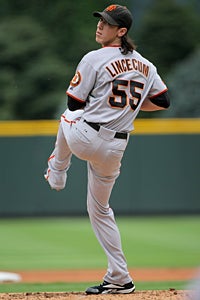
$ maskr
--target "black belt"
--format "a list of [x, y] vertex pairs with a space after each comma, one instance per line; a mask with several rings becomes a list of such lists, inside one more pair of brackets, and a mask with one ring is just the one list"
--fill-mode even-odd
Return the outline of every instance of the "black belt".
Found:
[[[127, 139], [128, 134], [127, 133], [117, 132], [116, 132], [114, 136], [116, 138], [123, 139]], [[87, 124], [97, 131], [99, 131], [100, 127], [100, 125], [96, 123], [90, 122], [86, 122], [88, 121], [84, 120]]]

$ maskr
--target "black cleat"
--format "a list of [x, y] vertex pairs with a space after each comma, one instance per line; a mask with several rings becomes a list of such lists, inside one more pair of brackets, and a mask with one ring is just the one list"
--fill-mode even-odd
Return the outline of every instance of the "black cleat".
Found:
[[98, 286], [89, 287], [86, 291], [87, 294], [126, 294], [131, 293], [135, 291], [135, 287], [133, 283], [134, 282], [130, 282], [124, 285], [115, 284], [109, 283], [105, 281], [103, 283]]

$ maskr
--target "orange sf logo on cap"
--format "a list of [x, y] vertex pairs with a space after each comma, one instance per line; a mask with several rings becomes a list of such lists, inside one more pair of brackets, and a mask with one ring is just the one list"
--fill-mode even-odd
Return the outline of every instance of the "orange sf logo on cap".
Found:
[[118, 7], [115, 5], [111, 5], [107, 7], [106, 10], [107, 11], [111, 11], [116, 9]]

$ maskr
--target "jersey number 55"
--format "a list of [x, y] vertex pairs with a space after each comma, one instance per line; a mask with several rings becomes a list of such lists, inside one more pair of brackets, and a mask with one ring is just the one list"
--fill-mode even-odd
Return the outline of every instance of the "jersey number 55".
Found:
[[[130, 105], [133, 110], [135, 110], [139, 104], [141, 99], [141, 93], [144, 87], [144, 84], [140, 82], [129, 80], [119, 79], [117, 79], [112, 82], [113, 84], [112, 90], [113, 94], [113, 96], [109, 97], [109, 102], [112, 107], [119, 108], [123, 108], [128, 105]], [[130, 98], [127, 96], [129, 95], [133, 96]]]

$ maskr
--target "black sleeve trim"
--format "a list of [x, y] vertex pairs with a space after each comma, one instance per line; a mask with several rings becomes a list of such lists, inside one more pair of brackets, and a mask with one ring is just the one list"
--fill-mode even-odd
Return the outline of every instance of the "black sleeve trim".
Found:
[[170, 99], [167, 91], [163, 93], [158, 95], [159, 96], [149, 98], [152, 103], [160, 107], [167, 108], [170, 106]]
[[68, 101], [67, 103], [69, 110], [73, 111], [84, 108], [86, 104], [87, 103], [83, 102], [85, 103], [77, 101], [76, 99], [71, 97], [71, 96], [68, 95]]

